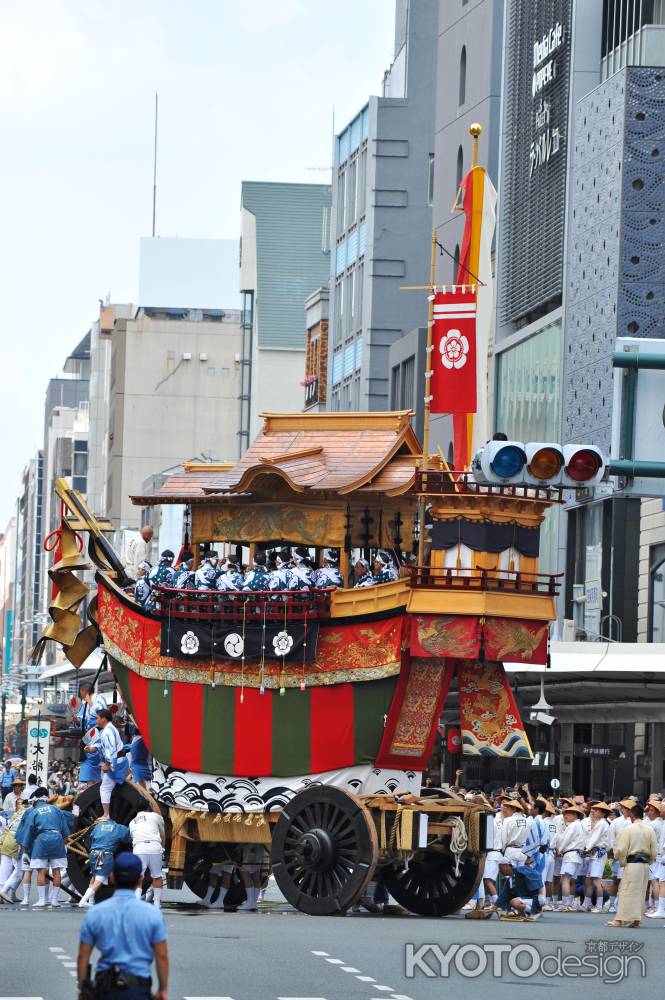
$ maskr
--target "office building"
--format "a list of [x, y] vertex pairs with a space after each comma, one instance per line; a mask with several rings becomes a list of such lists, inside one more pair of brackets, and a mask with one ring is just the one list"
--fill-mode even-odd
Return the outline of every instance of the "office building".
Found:
[[371, 96], [353, 119], [336, 135], [334, 145], [330, 296], [330, 327], [328, 357], [328, 410], [386, 410], [390, 399], [390, 346], [426, 321], [427, 305], [425, 295], [400, 290], [401, 285], [421, 285], [429, 279], [434, 173], [434, 117], [438, 4], [435, 0], [398, 0], [396, 7], [394, 59], [384, 78], [381, 96]]
[[243, 181], [241, 192], [241, 231], [240, 288], [242, 296], [241, 404], [240, 433], [241, 452], [254, 439], [260, 427], [259, 412], [301, 410], [303, 405], [303, 374], [305, 370], [306, 336], [305, 300], [328, 281], [330, 262], [330, 186], [326, 184], [301, 184]]

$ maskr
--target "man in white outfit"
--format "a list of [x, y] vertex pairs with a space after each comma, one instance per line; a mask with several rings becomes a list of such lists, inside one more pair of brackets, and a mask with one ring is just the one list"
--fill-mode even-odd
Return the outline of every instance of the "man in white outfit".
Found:
[[129, 541], [127, 548], [125, 566], [125, 570], [130, 578], [134, 580], [138, 580], [138, 569], [140, 562], [149, 561], [150, 549], [150, 544], [153, 537], [153, 528], [149, 526], [145, 526], [140, 529], [140, 532]]
[[546, 810], [544, 818], [549, 837], [547, 857], [543, 877], [545, 888], [546, 901], [543, 910], [550, 911], [554, 909], [555, 901], [553, 889], [555, 862], [556, 839], [560, 829], [559, 816], [555, 807], [550, 801], [546, 800]]
[[574, 909], [576, 880], [580, 867], [585, 846], [585, 833], [581, 820], [584, 816], [583, 810], [574, 805], [565, 805], [563, 811], [565, 826], [557, 838], [557, 854], [561, 859], [561, 872], [562, 910], [567, 911]]
[[504, 861], [501, 848], [502, 842], [501, 830], [503, 818], [502, 808], [494, 817], [493, 826], [493, 846], [487, 853], [485, 859], [483, 878], [486, 898], [490, 906], [495, 906], [497, 899], [497, 881], [499, 869], [499, 864]]
[[[637, 800], [631, 799], [624, 799], [619, 802], [619, 807], [621, 811], [621, 816], [617, 817], [610, 822], [610, 832], [608, 853], [613, 857], [614, 844], [620, 833], [631, 825], [631, 819], [630, 810]], [[614, 857], [612, 863], [613, 885], [610, 891], [608, 913], [616, 913], [617, 907], [617, 897], [623, 872], [623, 868]]]
[[[163, 879], [162, 875], [163, 865], [162, 859], [165, 842], [165, 831], [164, 820], [160, 814], [147, 809], [138, 813], [130, 823], [129, 828], [132, 839], [133, 851], [141, 860], [143, 876], [148, 870], [152, 879], [153, 897], [154, 904], [157, 908], [161, 908], [161, 897], [163, 885]], [[137, 890], [137, 897], [141, 895], [140, 890]]]
[[125, 756], [119, 756], [124, 749], [122, 740], [112, 721], [112, 713], [106, 709], [98, 711], [96, 718], [97, 735], [86, 748], [86, 752], [97, 747], [102, 758], [101, 771], [102, 772], [100, 794], [104, 819], [110, 819], [110, 804], [113, 790], [116, 784], [123, 782], [129, 768], [129, 764]]
[[648, 823], [655, 832], [658, 846], [658, 855], [656, 861], [650, 865], [648, 899], [652, 902], [647, 908], [646, 915], [653, 917], [663, 915], [658, 912], [660, 904], [660, 875], [661, 867], [660, 860], [661, 852], [660, 848], [663, 832], [663, 820], [661, 816], [661, 800], [652, 796], [646, 803], [644, 824]]
[[[607, 817], [611, 811], [611, 807], [605, 802], [596, 803], [591, 807], [589, 816], [582, 820], [582, 825], [585, 831], [585, 842], [583, 868], [585, 879], [585, 897], [582, 909], [588, 912], [602, 913], [603, 891], [602, 880], [610, 839], [610, 829]], [[595, 888], [596, 904], [592, 905], [592, 895]]]
[[659, 894], [657, 906], [653, 913], [648, 913], [647, 916], [652, 917], [665, 917], [665, 799], [660, 804], [660, 814], [662, 822], [660, 829], [660, 838], [658, 848], [659, 853], [658, 858], [658, 869], [657, 873], [658, 881], [658, 890]]

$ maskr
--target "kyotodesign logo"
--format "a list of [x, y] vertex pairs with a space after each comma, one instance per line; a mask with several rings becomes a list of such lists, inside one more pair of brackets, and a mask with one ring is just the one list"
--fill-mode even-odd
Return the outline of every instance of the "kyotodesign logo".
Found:
[[439, 343], [442, 364], [449, 369], [461, 369], [466, 363], [469, 350], [469, 343], [467, 338], [457, 329], [451, 329]]
[[181, 651], [187, 655], [193, 655], [198, 652], [200, 643], [198, 637], [191, 630], [184, 634], [181, 640]]
[[224, 638], [224, 648], [227, 654], [236, 658], [242, 656], [244, 649], [244, 642], [242, 636], [236, 633], [231, 633]]

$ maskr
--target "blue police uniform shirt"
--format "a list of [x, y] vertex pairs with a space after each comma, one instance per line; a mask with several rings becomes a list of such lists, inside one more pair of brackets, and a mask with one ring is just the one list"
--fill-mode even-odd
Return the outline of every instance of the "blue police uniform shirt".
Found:
[[91, 864], [94, 868], [95, 874], [107, 876], [112, 872], [114, 855], [120, 845], [124, 843], [131, 846], [131, 835], [128, 827], [110, 820], [94, 824], [91, 835], [90, 846]]
[[154, 955], [153, 946], [168, 939], [161, 911], [154, 906], [136, 898], [133, 889], [116, 889], [113, 896], [89, 909], [83, 920], [79, 938], [85, 944], [97, 947], [101, 954], [97, 966], [97, 971], [103, 971], [115, 965], [127, 974], [149, 979]]
[[1, 786], [3, 790], [11, 791], [16, 775], [15, 769], [11, 766], [8, 772], [3, 766], [2, 771], [2, 775]]
[[46, 859], [57, 859], [65, 857], [67, 853], [64, 838], [70, 833], [69, 822], [62, 811], [56, 806], [46, 803], [40, 803], [27, 811], [25, 815], [25, 826], [22, 820], [15, 839], [33, 858]]

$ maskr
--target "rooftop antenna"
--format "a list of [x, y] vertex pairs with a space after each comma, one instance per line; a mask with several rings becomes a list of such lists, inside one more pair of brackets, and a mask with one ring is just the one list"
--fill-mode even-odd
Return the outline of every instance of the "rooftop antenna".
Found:
[[156, 202], [157, 180], [157, 152], [158, 130], [158, 94], [156, 91], [155, 96], [154, 138], [154, 156], [153, 179], [153, 201], [152, 224], [152, 237], [155, 238], [156, 226]]

